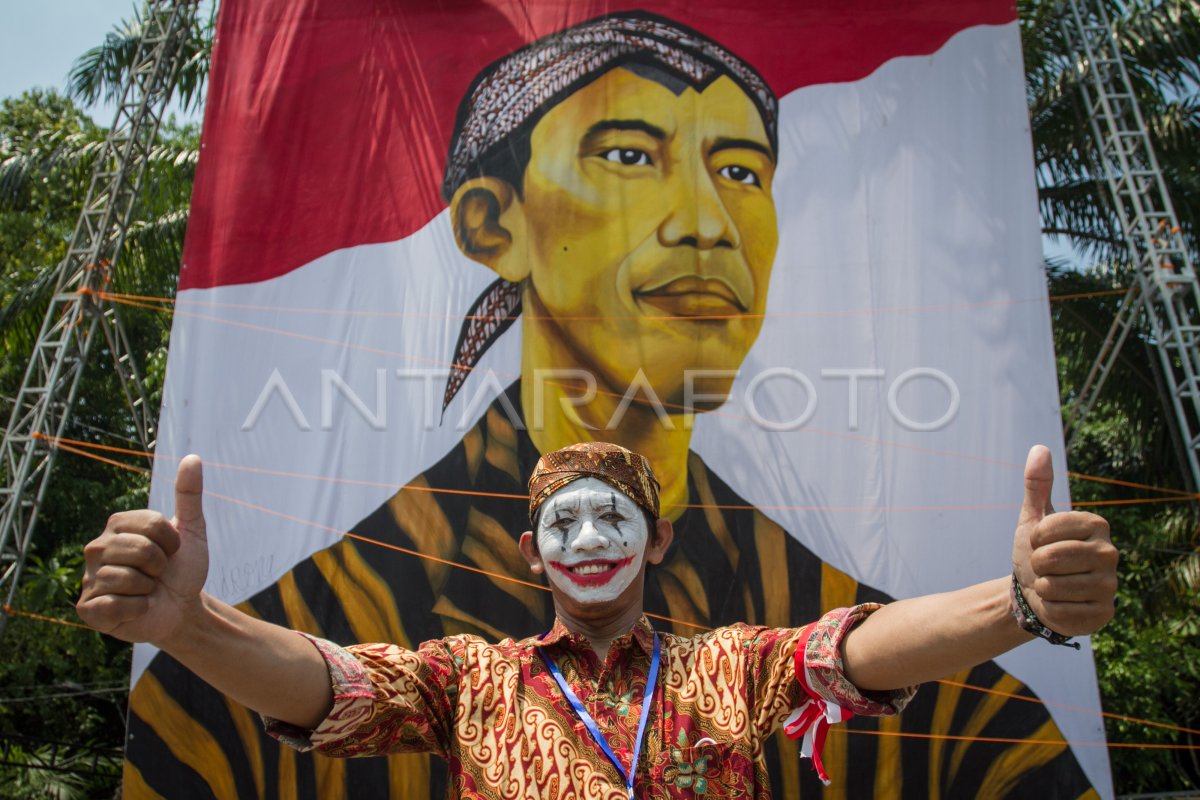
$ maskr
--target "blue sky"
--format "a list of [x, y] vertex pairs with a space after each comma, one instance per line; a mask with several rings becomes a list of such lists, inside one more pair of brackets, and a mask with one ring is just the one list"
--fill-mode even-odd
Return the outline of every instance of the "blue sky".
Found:
[[[5, 0], [1, 5], [4, 21], [0, 26], [0, 98], [13, 97], [33, 87], [54, 88], [65, 92], [68, 74], [76, 58], [90, 48], [100, 44], [118, 22], [132, 16], [138, 0]], [[112, 121], [114, 108], [101, 105], [87, 110], [98, 123], [107, 127]]]

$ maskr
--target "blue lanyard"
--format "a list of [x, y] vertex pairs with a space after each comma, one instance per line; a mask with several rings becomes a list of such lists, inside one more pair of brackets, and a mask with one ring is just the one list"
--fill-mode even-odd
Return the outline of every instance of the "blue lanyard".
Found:
[[656, 632], [653, 639], [653, 651], [650, 670], [646, 685], [630, 768], [627, 772], [601, 732], [597, 724], [566, 681], [556, 664], [540, 646], [538, 651], [561, 690], [577, 715], [584, 724], [592, 738], [616, 768], [618, 772], [625, 781], [628, 797], [633, 800], [633, 789], [635, 773], [651, 708], [660, 660], [660, 640]]

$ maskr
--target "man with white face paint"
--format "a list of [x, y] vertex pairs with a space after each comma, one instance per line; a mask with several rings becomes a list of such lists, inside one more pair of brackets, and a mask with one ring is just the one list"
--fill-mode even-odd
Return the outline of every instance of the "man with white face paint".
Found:
[[294, 747], [340, 757], [430, 751], [449, 763], [448, 797], [593, 798], [770, 797], [762, 745], [778, 727], [797, 737], [824, 781], [821, 751], [828, 725], [856, 714], [898, 714], [915, 692], [915, 685], [986, 660], [1038, 636], [1063, 644], [1068, 636], [1088, 634], [1112, 618], [1116, 557], [1104, 519], [1084, 512], [1055, 513], [1048, 507], [1052, 475], [1048, 449], [1033, 448], [1025, 470], [1025, 498], [1014, 539], [1012, 576], [940, 595], [833, 610], [806, 627], [783, 629], [734, 624], [688, 637], [657, 632], [642, 611], [646, 567], [661, 563], [674, 538], [670, 521], [659, 518], [659, 485], [646, 459], [617, 445], [593, 442], [574, 445], [541, 456], [529, 482], [531, 530], [521, 535], [519, 549], [535, 574], [548, 573], [557, 618], [549, 632], [494, 644], [474, 635], [450, 636], [411, 649], [394, 644], [338, 645], [255, 619], [203, 593], [207, 558], [199, 458], [187, 457], [179, 467], [174, 521], [144, 510], [113, 515], [105, 532], [89, 545], [79, 614], [90, 625], [124, 640], [152, 642], [228, 696], [265, 715], [269, 733]]
[[543, 563], [532, 568], [536, 574], [545, 570], [551, 583], [570, 600], [582, 604], [613, 601], [627, 589], [638, 575], [649, 536], [649, 527], [645, 514], [625, 495], [597, 478], [588, 477], [560, 489], [546, 503], [536, 523], [536, 545]]

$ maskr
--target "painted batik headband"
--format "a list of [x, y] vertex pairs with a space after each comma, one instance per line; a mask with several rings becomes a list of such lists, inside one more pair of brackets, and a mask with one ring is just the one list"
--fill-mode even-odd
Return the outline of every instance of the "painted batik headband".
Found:
[[659, 517], [659, 484], [647, 459], [641, 455], [614, 444], [602, 442], [587, 442], [573, 445], [542, 455], [535, 467], [529, 481], [529, 515], [531, 523], [535, 522], [538, 510], [545, 501], [558, 490], [572, 482], [589, 477], [595, 477], [615, 487], [650, 514], [652, 520]]
[[[762, 77], [748, 64], [706, 36], [662, 17], [642, 12], [624, 12], [590, 20], [538, 40], [485, 68], [468, 90], [460, 106], [442, 186], [443, 198], [449, 203], [462, 183], [481, 175], [510, 172], [524, 166], [518, 153], [524, 148], [527, 154], [529, 133], [544, 114], [567, 97], [618, 66], [636, 71], [647, 67], [701, 91], [720, 76], [728, 76], [739, 85], [760, 112], [772, 150], [777, 150], [777, 99]], [[521, 314], [520, 286], [499, 278], [478, 297], [467, 314], [459, 336], [444, 395], [443, 412], [484, 353]]]

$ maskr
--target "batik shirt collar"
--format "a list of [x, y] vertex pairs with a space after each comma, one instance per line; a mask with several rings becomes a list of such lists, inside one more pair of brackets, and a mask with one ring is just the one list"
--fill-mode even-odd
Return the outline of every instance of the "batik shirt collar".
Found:
[[[651, 655], [653, 648], [654, 630], [644, 613], [637, 621], [631, 631], [613, 640], [610, 647], [615, 650], [619, 650], [628, 646], [630, 638], [638, 645], [647, 656]], [[571, 632], [560, 618], [556, 617], [554, 624], [548, 632], [536, 640], [536, 644], [541, 647], [549, 647], [564, 640], [572, 646], [578, 648], [588, 647], [590, 644], [584, 635]]]

